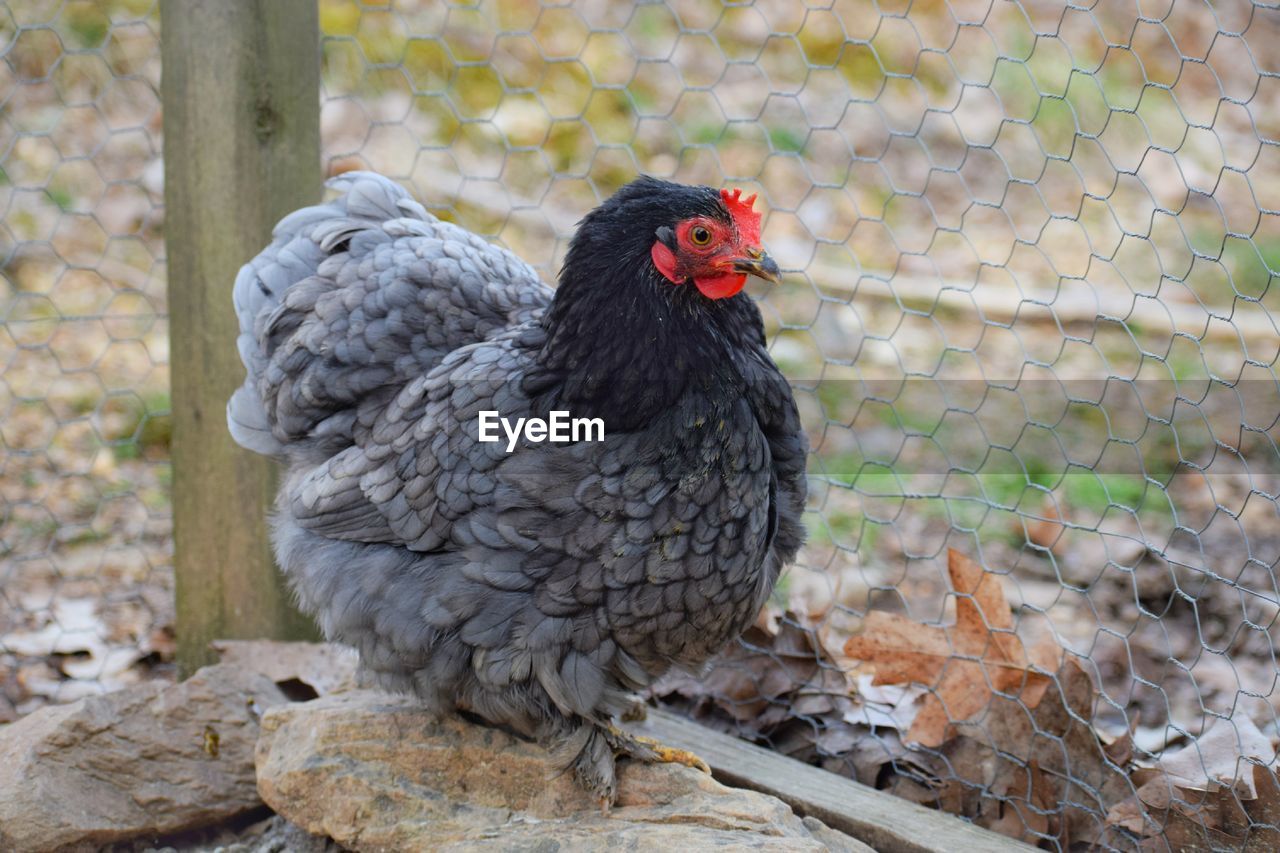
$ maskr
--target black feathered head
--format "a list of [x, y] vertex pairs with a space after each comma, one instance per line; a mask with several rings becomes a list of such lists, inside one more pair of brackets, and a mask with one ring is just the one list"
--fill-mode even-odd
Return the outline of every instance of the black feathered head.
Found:
[[760, 246], [760, 216], [751, 209], [752, 197], [743, 198], [740, 192], [677, 184], [642, 176], [622, 188], [580, 222], [569, 249], [552, 306], [542, 322], [547, 333], [539, 358], [540, 364], [557, 375], [568, 374], [556, 398], [580, 409], [609, 413], [611, 427], [619, 419], [640, 422], [678, 397], [687, 381], [712, 382], [738, 358], [747, 357], [746, 348], [762, 348], [764, 341], [759, 310], [741, 291], [749, 274], [777, 282], [780, 271]]
[[706, 299], [716, 300], [732, 297], [741, 291], [749, 274], [776, 282], [780, 271], [760, 245], [760, 215], [751, 209], [756, 196], [742, 197], [740, 190], [717, 190], [702, 186], [686, 186], [642, 175], [618, 191], [581, 221], [570, 247], [561, 279], [562, 284], [581, 281], [599, 286], [610, 281], [650, 278], [674, 287], [692, 286]]

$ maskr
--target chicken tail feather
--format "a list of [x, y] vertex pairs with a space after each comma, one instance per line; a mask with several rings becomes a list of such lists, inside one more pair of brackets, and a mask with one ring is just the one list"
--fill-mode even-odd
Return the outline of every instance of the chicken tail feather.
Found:
[[430, 214], [397, 183], [372, 172], [347, 172], [328, 181], [327, 187], [339, 194], [329, 202], [300, 209], [283, 218], [274, 228], [272, 244], [240, 269], [234, 285], [233, 300], [239, 323], [237, 346], [247, 374], [243, 385], [234, 393], [227, 406], [227, 422], [234, 440], [245, 448], [267, 456], [283, 456], [285, 445], [276, 434], [258, 386], [268, 359], [261, 347], [262, 330], [292, 286], [314, 275], [324, 259], [341, 248], [343, 242], [359, 231], [395, 219], [432, 221]]

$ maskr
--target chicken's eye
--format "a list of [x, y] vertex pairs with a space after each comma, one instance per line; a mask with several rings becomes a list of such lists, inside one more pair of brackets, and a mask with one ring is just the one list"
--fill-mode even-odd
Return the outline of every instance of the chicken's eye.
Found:
[[709, 229], [704, 226], [699, 225], [692, 228], [689, 233], [691, 242], [696, 246], [703, 247], [708, 245], [711, 241], [712, 235]]

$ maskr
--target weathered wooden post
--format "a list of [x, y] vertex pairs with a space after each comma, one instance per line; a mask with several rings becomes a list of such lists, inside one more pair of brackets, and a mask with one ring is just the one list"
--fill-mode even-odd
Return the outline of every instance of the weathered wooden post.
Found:
[[275, 483], [273, 463], [235, 446], [225, 426], [225, 401], [244, 377], [234, 344], [237, 328], [231, 301], [232, 282], [239, 267], [266, 244], [273, 223], [292, 209], [319, 199], [321, 191], [319, 140], [319, 29], [317, 0], [161, 0], [162, 84], [171, 377], [174, 429], [172, 448], [178, 662], [184, 676], [212, 659], [209, 642], [218, 638], [296, 638], [314, 635], [308, 620], [295, 610], [271, 556], [266, 521]]

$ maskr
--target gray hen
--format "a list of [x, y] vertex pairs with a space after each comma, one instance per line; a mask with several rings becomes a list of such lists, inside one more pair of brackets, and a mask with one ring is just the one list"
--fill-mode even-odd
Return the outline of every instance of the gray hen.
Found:
[[[616, 753], [654, 760], [659, 752], [616, 730], [610, 720], [634, 702], [634, 694], [672, 666], [697, 668], [748, 627], [801, 543], [806, 443], [789, 386], [767, 354], [759, 311], [741, 289], [748, 273], [776, 280], [777, 268], [759, 246], [759, 217], [739, 195], [640, 177], [582, 220], [554, 292], [514, 255], [429, 214], [393, 182], [372, 173], [349, 173], [329, 182], [339, 195], [330, 203], [297, 211], [278, 223], [272, 244], [241, 270], [233, 290], [247, 379], [228, 404], [229, 427], [240, 445], [281, 460], [286, 468], [273, 523], [276, 554], [304, 610], [316, 617], [328, 638], [357, 647], [363, 666], [385, 688], [415, 693], [433, 710], [460, 709], [556, 746], [582, 783], [606, 801], [614, 796]], [[481, 411], [493, 411], [510, 421], [560, 411], [604, 421], [604, 440], [567, 442], [478, 440]]]

